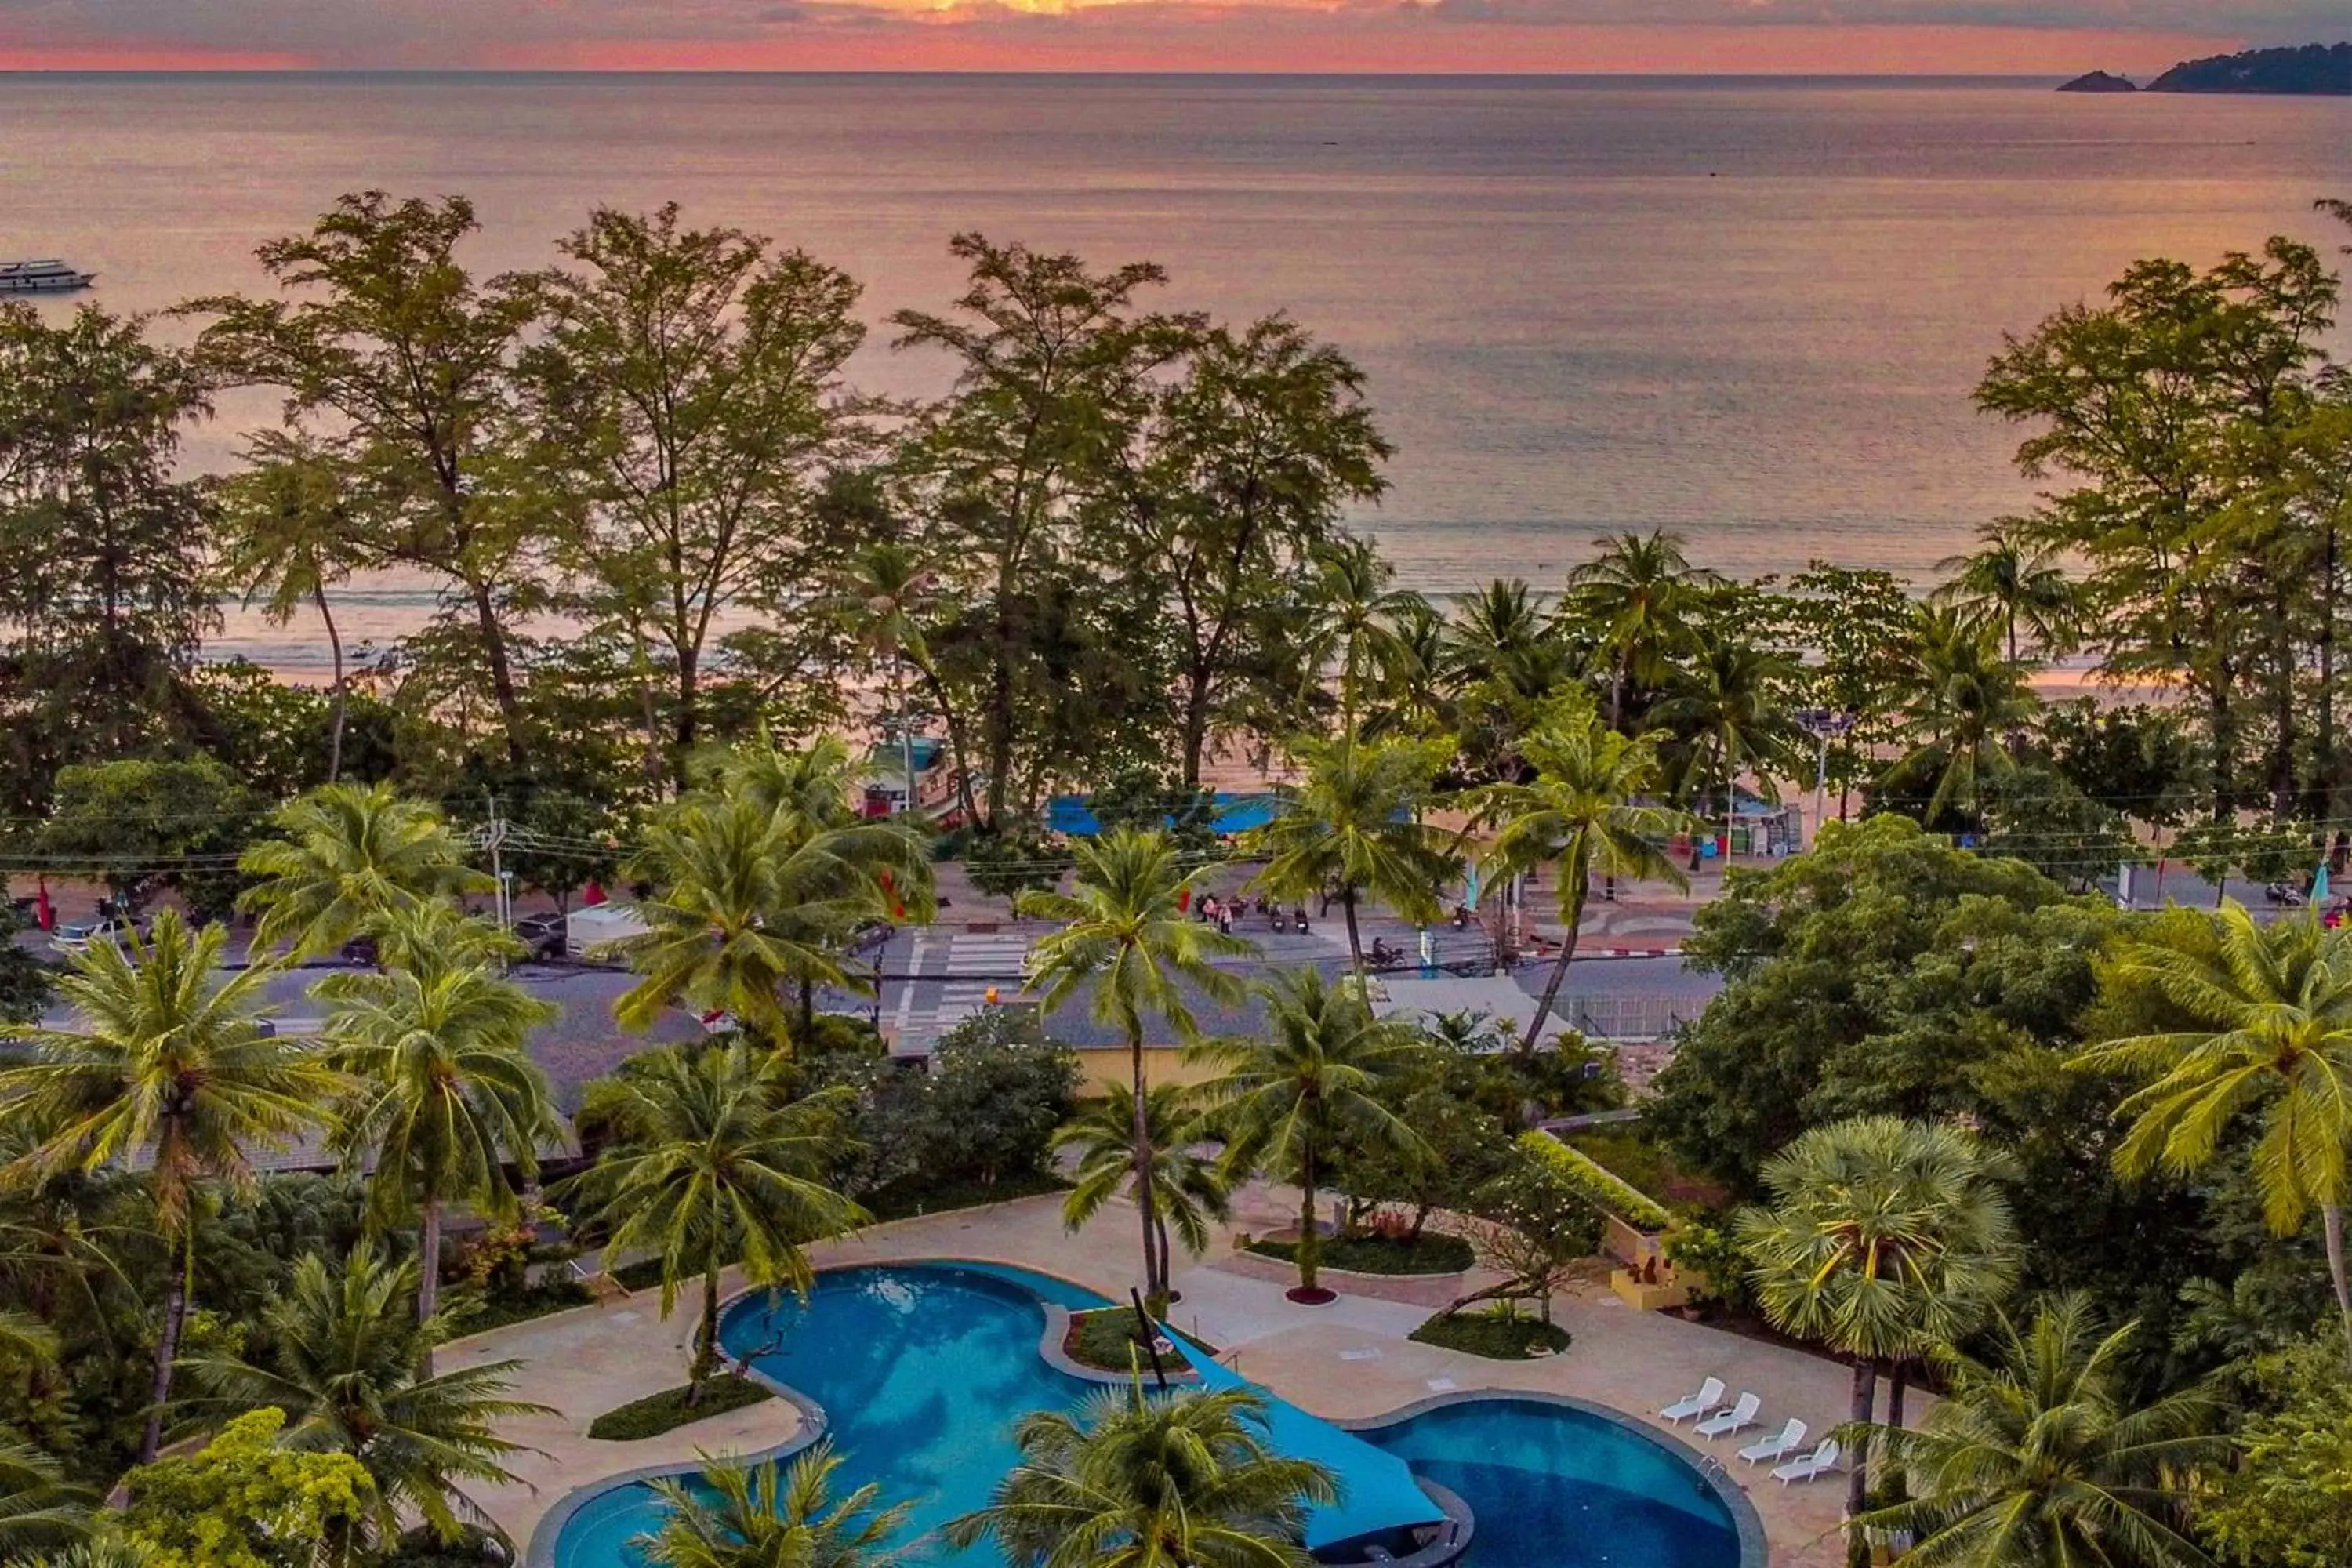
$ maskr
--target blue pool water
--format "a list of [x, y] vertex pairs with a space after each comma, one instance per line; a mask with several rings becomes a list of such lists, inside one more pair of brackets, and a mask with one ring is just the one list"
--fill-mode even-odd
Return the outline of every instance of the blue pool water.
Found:
[[1739, 1568], [1740, 1550], [1736, 1526], [1725, 1504], [1690, 1466], [1664, 1447], [1601, 1416], [1561, 1405], [1497, 1397], [1442, 1406], [1392, 1425], [1359, 1434], [1465, 1499], [1477, 1521], [1467, 1565], [1483, 1568]]
[[[1010, 1432], [1017, 1416], [1038, 1408], [1070, 1406], [1095, 1386], [1054, 1370], [1038, 1356], [1046, 1301], [1076, 1310], [1107, 1304], [1101, 1297], [1068, 1282], [1003, 1265], [926, 1262], [822, 1273], [808, 1300], [744, 1299], [724, 1316], [719, 1335], [727, 1351], [823, 1406], [840, 1464], [836, 1496], [871, 1480], [886, 1503], [912, 1501], [908, 1540], [928, 1536], [946, 1521], [984, 1504], [998, 1479], [1018, 1460]], [[1465, 1497], [1479, 1517], [1471, 1568], [1738, 1568], [1738, 1547], [1728, 1514], [1696, 1474], [1662, 1447], [1574, 1409], [1522, 1402], [1484, 1401], [1443, 1408], [1362, 1436]], [[662, 1507], [648, 1485], [629, 1482], [591, 1498], [562, 1523], [553, 1547], [554, 1568], [645, 1568], [632, 1540], [658, 1527]], [[994, 1568], [993, 1546], [956, 1554], [933, 1537], [911, 1554], [924, 1567]]]

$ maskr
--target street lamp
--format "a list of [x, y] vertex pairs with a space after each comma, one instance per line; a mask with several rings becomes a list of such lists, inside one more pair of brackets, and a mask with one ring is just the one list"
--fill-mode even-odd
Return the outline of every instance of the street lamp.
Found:
[[1842, 737], [1853, 730], [1858, 717], [1851, 712], [1823, 709], [1799, 710], [1794, 716], [1797, 723], [1817, 739], [1817, 776], [1813, 818], [1813, 830], [1816, 836], [1824, 818], [1827, 750], [1832, 737]]

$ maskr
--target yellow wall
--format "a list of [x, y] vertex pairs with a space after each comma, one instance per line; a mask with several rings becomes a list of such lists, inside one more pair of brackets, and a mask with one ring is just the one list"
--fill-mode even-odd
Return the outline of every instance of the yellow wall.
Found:
[[[1084, 1079], [1079, 1090], [1082, 1096], [1099, 1095], [1113, 1084], [1125, 1085], [1130, 1081], [1131, 1067], [1129, 1052], [1123, 1048], [1082, 1049], [1077, 1054]], [[1170, 1047], [1147, 1047], [1143, 1054], [1147, 1084], [1155, 1085], [1164, 1082], [1199, 1083], [1217, 1075], [1215, 1068], [1205, 1064], [1186, 1065], [1181, 1061], [1180, 1048]]]

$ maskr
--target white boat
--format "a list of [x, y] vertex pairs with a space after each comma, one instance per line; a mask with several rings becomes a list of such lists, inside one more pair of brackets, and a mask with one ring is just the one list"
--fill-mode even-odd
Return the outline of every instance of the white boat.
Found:
[[0, 292], [60, 292], [75, 290], [89, 286], [97, 275], [80, 271], [56, 258], [0, 262]]

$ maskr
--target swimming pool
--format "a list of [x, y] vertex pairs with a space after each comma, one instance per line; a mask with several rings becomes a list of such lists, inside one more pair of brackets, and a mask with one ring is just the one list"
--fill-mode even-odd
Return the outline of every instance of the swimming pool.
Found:
[[[1048, 1303], [1076, 1310], [1107, 1304], [1102, 1297], [1062, 1279], [998, 1264], [932, 1262], [845, 1268], [822, 1274], [807, 1302], [745, 1297], [722, 1317], [721, 1344], [819, 1410], [840, 1458], [836, 1496], [872, 1480], [885, 1503], [912, 1501], [907, 1540], [928, 1536], [948, 1520], [983, 1505], [998, 1479], [1018, 1461], [1010, 1429], [1022, 1413], [1074, 1405], [1097, 1384], [1055, 1369], [1039, 1356]], [[1465, 1497], [1478, 1514], [1473, 1568], [1578, 1568], [1612, 1563], [1650, 1568], [1741, 1568], [1741, 1543], [1728, 1510], [1697, 1472], [1663, 1447], [1603, 1417], [1559, 1405], [1511, 1400], [1478, 1400], [1415, 1413], [1358, 1435]], [[552, 1511], [534, 1545], [531, 1568], [645, 1568], [632, 1541], [659, 1526], [663, 1506], [646, 1480], [622, 1479]], [[909, 1554], [923, 1568], [995, 1568], [997, 1552], [988, 1543], [959, 1554], [933, 1537]]]

